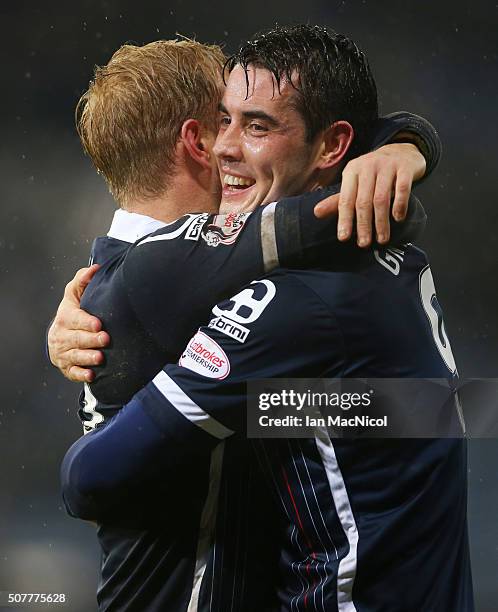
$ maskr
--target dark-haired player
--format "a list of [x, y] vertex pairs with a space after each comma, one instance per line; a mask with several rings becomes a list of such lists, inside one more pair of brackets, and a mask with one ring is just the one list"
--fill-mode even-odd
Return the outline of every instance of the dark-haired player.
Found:
[[[272, 149], [272, 156], [262, 159], [260, 164], [256, 158], [252, 163], [245, 158], [239, 157], [239, 151], [230, 149], [230, 153], [220, 153], [220, 157], [225, 164], [230, 161], [230, 173], [223, 171], [223, 176], [237, 177], [242, 179], [242, 184], [236, 185], [242, 189], [231, 189], [225, 186], [224, 199], [232, 200], [239, 197], [239, 203], [249, 196], [249, 200], [245, 199], [244, 204], [257, 203], [271, 197], [275, 193], [280, 196], [299, 191], [301, 187], [315, 186], [309, 182], [316, 180], [318, 185], [324, 185], [333, 180], [335, 176], [334, 167], [339, 166], [341, 160], [347, 152], [351, 134], [347, 135], [346, 121], [337, 121], [337, 148], [327, 135], [324, 156], [321, 147], [314, 148], [316, 139], [322, 137], [321, 130], [315, 135], [305, 136], [303, 129], [303, 121], [298, 122], [299, 112], [296, 116], [291, 113], [285, 126], [296, 137], [298, 146], [294, 152], [294, 158], [289, 160], [297, 165], [290, 164], [288, 174], [283, 164], [279, 167], [278, 163], [283, 159], [275, 156], [275, 152], [282, 154], [282, 149]], [[149, 422], [127, 431], [132, 437], [121, 438], [121, 445], [126, 439], [126, 446], [130, 452], [126, 457], [120, 457], [120, 463], [108, 462], [105, 473], [101, 470], [95, 472], [91, 469], [93, 476], [99, 484], [92, 491], [92, 500], [89, 507], [97, 507], [97, 514], [102, 515], [109, 511], [115, 516], [118, 508], [126, 516], [128, 512], [128, 508], [123, 509], [123, 499], [128, 499], [124, 490], [117, 487], [111, 504], [106, 506], [105, 502], [108, 483], [121, 476], [128, 469], [132, 468], [132, 463], [137, 467], [141, 466], [140, 461], [135, 462], [138, 458], [133, 449], [135, 443], [139, 444], [147, 441], [150, 430], [146, 427]], [[93, 443], [101, 441], [100, 434], [110, 434], [105, 439], [109, 452], [114, 446], [114, 442], [119, 440], [112, 435], [119, 435], [121, 424], [126, 424], [130, 410], [123, 413], [118, 414], [111, 423], [94, 434], [90, 434], [88, 441], [84, 443], [85, 452], [92, 448]], [[260, 109], [252, 107], [248, 112], [241, 111], [241, 116], [237, 119], [260, 121], [264, 119], [270, 122], [276, 133], [283, 124], [277, 121], [285, 117], [285, 113], [289, 110], [286, 99], [284, 102], [283, 114], [276, 109], [274, 114], [268, 113], [262, 113]], [[157, 232], [157, 233], [136, 246], [129, 258], [132, 262], [134, 257], [146, 257], [145, 251], [149, 251], [151, 255], [156, 251], [151, 249], [155, 242], [167, 240], [171, 230]], [[76, 486], [77, 491], [73, 488], [66, 488], [67, 501], [70, 507], [75, 513], [79, 513], [80, 503], [84, 505], [88, 502], [86, 487], [90, 481], [85, 480], [81, 487]], [[133, 488], [138, 486], [143, 494], [143, 487], [153, 481], [158, 474], [153, 465], [143, 472], [134, 472], [128, 480], [125, 486]], [[78, 454], [78, 447], [76, 448], [68, 461], [72, 461], [70, 472], [71, 476], [75, 475], [74, 467], [79, 466], [75, 469], [85, 479], [89, 473], [87, 467], [94, 466], [98, 463], [101, 457], [97, 446], [96, 453], [91, 459], [90, 463], [79, 463], [81, 458]], [[274, 164], [273, 169], [273, 181], [268, 181], [268, 164], [273, 160]], [[220, 452], [218, 448], [211, 457], [211, 466], [216, 466]], [[164, 467], [160, 450], [157, 456], [158, 462], [157, 467]], [[174, 489], [176, 499], [181, 498], [185, 491], [181, 488], [178, 496], [178, 489]], [[223, 514], [224, 509], [220, 509], [220, 515], [219, 520], [234, 518]], [[298, 163], [303, 173], [301, 177], [294, 175]], [[304, 138], [309, 139], [309, 150], [306, 146], [300, 147]], [[184, 424], [184, 416], [180, 416], [178, 424], [181, 430]], [[229, 100], [225, 99], [225, 110], [232, 109]], [[195, 462], [193, 466], [199, 472], [205, 469]], [[242, 606], [247, 605], [246, 609], [253, 609], [247, 601], [239, 602]], [[228, 316], [228, 320], [231, 324], [232, 328], [236, 326], [236, 321]], [[240, 169], [242, 164], [246, 164], [243, 168], [251, 172], [244, 175]], [[151, 488], [153, 494], [149, 493], [153, 498], [158, 486], [156, 481], [155, 488]], [[147, 449], [142, 458], [150, 459], [150, 454]], [[209, 606], [209, 596], [207, 601], [204, 589], [204, 605]], [[233, 180], [224, 181], [225, 185], [233, 185]], [[187, 487], [195, 485], [196, 481], [187, 482]], [[221, 603], [213, 609], [225, 609]], [[177, 456], [178, 460], [183, 460], [181, 451]], [[230, 498], [221, 494], [220, 499], [226, 500]], [[222, 583], [226, 576], [219, 576], [218, 578]], [[167, 469], [163, 472], [170, 477], [171, 473]], [[237, 113], [229, 114], [231, 121]], [[243, 184], [247, 182], [250, 183], [245, 190]], [[161, 398], [157, 408], [162, 409]], [[306, 593], [303, 600], [308, 601], [308, 594]], [[249, 559], [249, 564], [254, 565], [254, 560]], [[254, 131], [259, 132], [260, 126], [258, 122], [258, 127]], [[263, 99], [268, 102], [267, 96], [263, 95]], [[326, 149], [332, 143], [332, 150]], [[322, 588], [322, 602], [325, 593]], [[145, 500], [150, 500], [145, 492]], [[160, 513], [161, 507], [154, 509]], [[241, 597], [238, 589], [236, 597]], [[112, 304], [114, 314], [114, 307], [119, 304]], [[282, 143], [286, 147], [287, 140]], [[279, 97], [276, 102], [282, 102]], [[140, 264], [137, 259], [135, 265]], [[129, 269], [133, 270], [133, 263]], [[172, 481], [177, 483], [177, 478]], [[185, 511], [185, 506], [180, 507]], [[262, 136], [254, 136], [259, 139]], [[253, 198], [255, 191], [257, 196]], [[227, 327], [223, 333], [227, 333]], [[138, 413], [139, 419], [142, 413]], [[168, 510], [172, 510], [169, 504]], [[215, 562], [213, 558], [212, 562], [213, 566]], [[222, 140], [226, 138], [226, 133]], [[188, 436], [192, 433], [188, 431]], [[191, 471], [186, 473], [191, 475]], [[120, 483], [124, 485], [124, 480]]]

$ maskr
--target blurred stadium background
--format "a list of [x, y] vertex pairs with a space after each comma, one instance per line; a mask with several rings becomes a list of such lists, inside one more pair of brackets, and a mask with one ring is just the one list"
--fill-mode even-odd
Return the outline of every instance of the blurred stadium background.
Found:
[[[82, 152], [73, 126], [74, 107], [92, 75], [93, 65], [106, 63], [113, 51], [127, 40], [140, 44], [179, 33], [196, 36], [203, 42], [223, 42], [228, 52], [255, 31], [280, 23], [323, 23], [352, 36], [367, 52], [376, 75], [383, 113], [404, 109], [424, 115], [438, 127], [444, 146], [444, 158], [434, 177], [417, 190], [429, 214], [430, 223], [422, 244], [430, 253], [440, 299], [461, 374], [467, 377], [496, 377], [498, 361], [498, 297], [497, 266], [498, 208], [496, 204], [498, 65], [498, 6], [495, 1], [466, 2], [462, 1], [309, 0], [305, 3], [255, 0], [247, 2], [172, 0], [148, 2], [82, 0], [73, 4], [60, 1], [3, 3], [0, 9], [2, 59], [0, 133], [0, 309], [2, 325], [0, 431], [0, 591], [66, 592], [71, 612], [94, 611], [99, 552], [92, 526], [66, 517], [58, 492], [58, 467], [65, 450], [81, 432], [74, 405], [79, 389], [65, 381], [48, 365], [44, 355], [44, 334], [68, 279], [78, 267], [85, 265], [93, 236], [106, 232], [114, 209], [113, 201]], [[498, 610], [498, 440], [473, 440], [470, 446], [469, 516], [477, 608], [479, 612]]]

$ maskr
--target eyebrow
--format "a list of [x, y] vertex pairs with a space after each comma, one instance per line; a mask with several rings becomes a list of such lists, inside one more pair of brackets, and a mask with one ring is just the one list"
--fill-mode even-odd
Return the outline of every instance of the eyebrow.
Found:
[[[280, 125], [280, 122], [276, 118], [261, 110], [255, 109], [257, 110], [245, 111], [241, 113], [245, 119], [261, 119], [267, 121], [271, 125], [275, 127]], [[220, 112], [230, 115], [230, 114], [224, 105], [221, 102], [218, 107]]]

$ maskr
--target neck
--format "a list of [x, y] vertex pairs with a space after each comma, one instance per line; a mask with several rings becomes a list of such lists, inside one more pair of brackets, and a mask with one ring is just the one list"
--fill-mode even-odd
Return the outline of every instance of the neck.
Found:
[[339, 165], [322, 171], [309, 183], [307, 191], [312, 191], [333, 185], [336, 183], [341, 181], [341, 177], [343, 166]]
[[218, 212], [220, 196], [215, 187], [207, 189], [190, 176], [179, 173], [170, 181], [168, 188], [162, 195], [152, 199], [134, 199], [122, 207], [127, 211], [145, 215], [165, 223], [169, 223], [189, 213], [202, 212]]

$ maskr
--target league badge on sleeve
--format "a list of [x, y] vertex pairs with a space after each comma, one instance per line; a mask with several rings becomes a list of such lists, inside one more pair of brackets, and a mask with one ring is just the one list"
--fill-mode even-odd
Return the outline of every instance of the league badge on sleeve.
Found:
[[220, 244], [230, 245], [234, 243], [242, 230], [250, 213], [230, 213], [225, 215], [216, 215], [213, 220], [213, 223], [209, 224], [206, 229], [202, 234], [202, 237], [209, 246], [216, 247]]
[[230, 371], [230, 363], [227, 356], [221, 347], [212, 339], [199, 330], [189, 342], [179, 361], [179, 365], [206, 377], [220, 380], [226, 378]]

